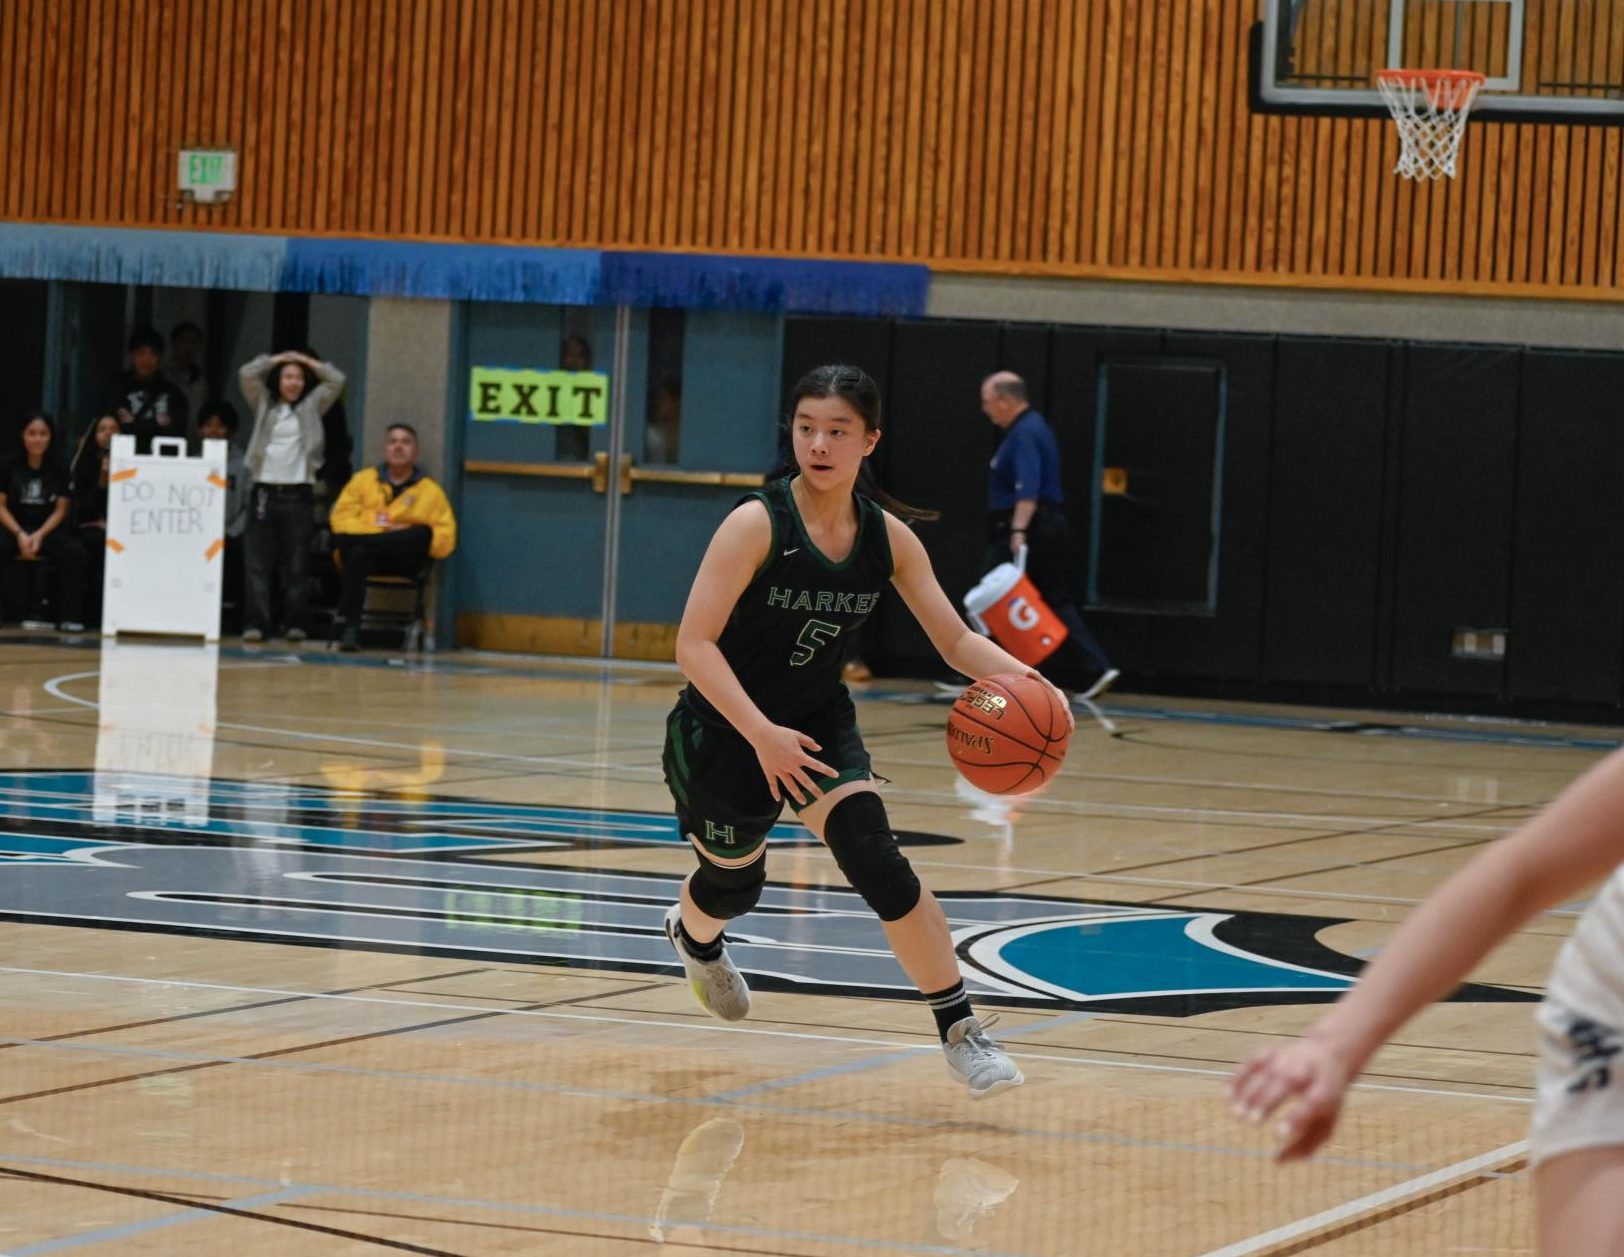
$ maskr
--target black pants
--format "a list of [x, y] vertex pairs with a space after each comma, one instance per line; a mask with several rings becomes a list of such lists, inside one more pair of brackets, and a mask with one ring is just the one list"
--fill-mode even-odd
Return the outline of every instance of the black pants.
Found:
[[246, 604], [243, 627], [269, 634], [272, 630], [272, 574], [279, 571], [286, 628], [305, 630], [307, 613], [309, 553], [314, 532], [313, 491], [309, 485], [277, 485], [255, 484], [251, 490], [249, 517], [245, 532]]
[[[1088, 629], [1077, 605], [1068, 531], [1063, 513], [1054, 507], [1040, 507], [1028, 525], [1026, 572], [1035, 587], [1069, 632], [1066, 640], [1037, 669], [1055, 685], [1070, 689], [1085, 689], [1112, 666], [1103, 648]], [[1013, 560], [1010, 544], [1010, 511], [999, 511], [992, 514], [987, 558], [989, 568]]]
[[[59, 623], [82, 623], [87, 559], [83, 545], [72, 529], [60, 525], [42, 540], [39, 553], [54, 564], [56, 580], [56, 615]], [[4, 567], [5, 618], [20, 620], [28, 616], [30, 565], [14, 561], [19, 553], [16, 536], [9, 532], [0, 532], [0, 566]]]
[[77, 530], [77, 536], [84, 550], [86, 557], [83, 606], [87, 617], [85, 622], [94, 625], [100, 625], [105, 580], [106, 530], [104, 524], [83, 524]]
[[364, 604], [366, 581], [370, 575], [414, 576], [423, 569], [432, 539], [432, 529], [426, 525], [414, 525], [397, 530], [375, 534], [333, 534], [342, 564], [339, 616], [351, 628], [358, 627]]
[[227, 536], [222, 554], [222, 629], [228, 633], [239, 633], [243, 627], [245, 578], [244, 538]]

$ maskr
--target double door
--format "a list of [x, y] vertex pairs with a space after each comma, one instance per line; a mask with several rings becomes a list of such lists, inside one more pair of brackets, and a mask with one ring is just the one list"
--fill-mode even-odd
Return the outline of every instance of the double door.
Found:
[[686, 594], [710, 536], [733, 503], [763, 481], [778, 451], [782, 321], [777, 316], [726, 312], [490, 305], [470, 305], [463, 310], [459, 390], [482, 368], [591, 371], [607, 376], [607, 405], [589, 426], [475, 418], [471, 393], [462, 413], [461, 537], [457, 583], [458, 642], [464, 646], [635, 659], [670, 659]]

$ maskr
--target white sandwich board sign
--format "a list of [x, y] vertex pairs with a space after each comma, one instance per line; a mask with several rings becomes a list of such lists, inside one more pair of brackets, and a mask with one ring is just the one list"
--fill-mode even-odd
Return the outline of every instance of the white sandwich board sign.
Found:
[[204, 441], [202, 456], [187, 456], [184, 441], [177, 438], [156, 438], [151, 454], [136, 455], [133, 435], [114, 436], [109, 466], [107, 533], [102, 630], [106, 634], [129, 632], [191, 635], [217, 641], [220, 632], [227, 463], [227, 443], [219, 440]]

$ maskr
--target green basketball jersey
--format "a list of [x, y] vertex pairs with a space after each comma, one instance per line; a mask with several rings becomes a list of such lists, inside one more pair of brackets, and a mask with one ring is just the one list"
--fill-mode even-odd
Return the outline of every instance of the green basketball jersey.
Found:
[[[810, 540], [790, 490], [789, 478], [774, 481], [743, 500], [760, 499], [768, 509], [772, 526], [772, 546], [767, 560], [740, 597], [719, 640], [719, 648], [749, 696], [772, 722], [793, 725], [795, 718], [817, 711], [844, 693], [841, 674], [850, 636], [869, 616], [892, 577], [893, 565], [883, 509], [859, 493], [852, 497], [858, 513], [858, 531], [851, 553], [839, 564], [826, 558]], [[691, 684], [684, 693], [689, 703], [706, 719], [723, 719]]]

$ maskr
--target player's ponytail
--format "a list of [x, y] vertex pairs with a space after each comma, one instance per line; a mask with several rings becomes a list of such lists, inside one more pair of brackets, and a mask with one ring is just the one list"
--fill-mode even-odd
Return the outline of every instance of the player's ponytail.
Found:
[[[881, 401], [880, 391], [875, 381], [858, 367], [844, 364], [831, 364], [814, 368], [799, 380], [792, 391], [790, 402], [790, 416], [802, 400], [837, 397], [849, 404], [863, 420], [866, 430], [880, 431]], [[900, 501], [879, 487], [869, 462], [865, 459], [859, 471], [856, 489], [907, 523], [939, 520], [940, 511], [915, 507]], [[798, 469], [793, 454], [788, 454], [774, 476], [794, 474]]]

